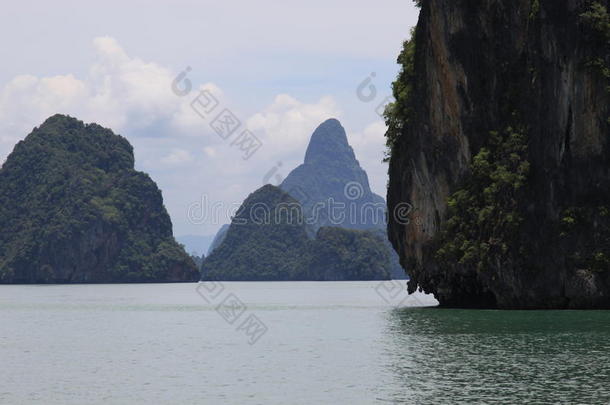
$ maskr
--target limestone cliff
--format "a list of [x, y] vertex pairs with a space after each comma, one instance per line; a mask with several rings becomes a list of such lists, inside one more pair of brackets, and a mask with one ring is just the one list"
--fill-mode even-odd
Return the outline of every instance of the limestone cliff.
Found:
[[403, 69], [394, 86], [396, 102], [387, 112], [388, 140], [391, 151], [388, 203], [390, 212], [405, 201], [415, 207], [410, 221], [399, 221], [391, 215], [388, 234], [411, 278], [410, 291], [420, 288], [436, 295], [443, 306], [519, 308], [577, 308], [610, 307], [610, 138], [608, 92], [610, 73], [608, 1], [552, 0], [421, 0], [421, 13], [417, 26], [399, 59]]

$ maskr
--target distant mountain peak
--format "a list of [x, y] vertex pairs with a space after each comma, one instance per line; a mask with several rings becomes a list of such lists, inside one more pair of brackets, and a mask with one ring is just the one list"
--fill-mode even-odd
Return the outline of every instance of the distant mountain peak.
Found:
[[[372, 193], [366, 172], [361, 168], [353, 150], [349, 144], [345, 129], [337, 119], [329, 119], [318, 126], [312, 135], [307, 150], [304, 163], [293, 170], [279, 186], [298, 200], [303, 205], [305, 217], [315, 218], [314, 231], [322, 226], [337, 225], [353, 229], [376, 229], [385, 228], [385, 204], [383, 198]], [[354, 215], [333, 221], [318, 213], [320, 202], [328, 208], [332, 202], [343, 203], [347, 206], [362, 208], [362, 215]], [[358, 189], [358, 198], [354, 199], [346, 195], [346, 188], [350, 185]], [[379, 213], [377, 220], [372, 217], [373, 205]], [[368, 203], [368, 211], [361, 207]]]
[[358, 164], [353, 150], [348, 142], [345, 129], [337, 119], [331, 118], [320, 124], [312, 134], [305, 156], [304, 164], [318, 164], [326, 162], [334, 162], [339, 161], [345, 164]]

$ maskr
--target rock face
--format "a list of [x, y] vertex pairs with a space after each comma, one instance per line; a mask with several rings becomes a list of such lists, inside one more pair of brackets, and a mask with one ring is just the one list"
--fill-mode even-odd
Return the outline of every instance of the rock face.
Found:
[[399, 262], [398, 255], [392, 250], [386, 235], [385, 200], [371, 191], [366, 172], [362, 169], [347, 138], [346, 131], [337, 119], [329, 119], [321, 124], [312, 135], [305, 156], [304, 163], [293, 170], [279, 186], [301, 203], [306, 221], [310, 226], [309, 235], [315, 235], [319, 228], [325, 226], [340, 227], [349, 229], [373, 231], [386, 243], [390, 251], [390, 266], [392, 278], [405, 279], [406, 275]]
[[17, 145], [0, 170], [0, 283], [90, 283], [113, 282], [163, 282], [196, 281], [199, 275], [194, 263], [173, 238], [171, 221], [163, 205], [161, 192], [146, 174], [135, 171], [132, 147], [127, 140], [95, 124], [85, 124], [71, 117], [56, 115], [47, 120]]
[[266, 281], [311, 280], [315, 281], [352, 280], [376, 280], [389, 278], [388, 267], [389, 252], [382, 240], [370, 232], [323, 227], [318, 230], [316, 238], [312, 240], [307, 233], [307, 225], [304, 220], [301, 205], [287, 193], [272, 185], [266, 185], [250, 195], [240, 207], [220, 244], [203, 262], [202, 273], [203, 280], [244, 281]]
[[388, 202], [390, 212], [405, 201], [415, 208], [413, 220], [406, 224], [390, 219], [389, 235], [411, 277], [410, 291], [420, 288], [435, 295], [443, 306], [507, 308], [579, 308], [610, 307], [610, 141], [608, 80], [610, 73], [608, 1], [554, 0], [424, 0], [413, 41], [406, 44], [399, 61], [404, 68], [394, 86], [396, 102], [388, 115], [391, 154]]

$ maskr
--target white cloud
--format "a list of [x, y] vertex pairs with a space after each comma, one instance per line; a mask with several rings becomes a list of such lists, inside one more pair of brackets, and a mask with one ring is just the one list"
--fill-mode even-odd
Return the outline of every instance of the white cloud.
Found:
[[[211, 233], [219, 224], [193, 225], [186, 216], [188, 206], [205, 195], [213, 202], [223, 201], [226, 206], [239, 205], [247, 195], [263, 185], [263, 179], [277, 165], [273, 178], [284, 177], [303, 160], [309, 138], [317, 126], [328, 118], [341, 118], [342, 114], [333, 96], [324, 96], [310, 103], [286, 94], [278, 95], [258, 113], [241, 116], [243, 126], [254, 132], [263, 143], [262, 148], [248, 160], [242, 160], [243, 153], [211, 131], [209, 123], [192, 110], [191, 102], [202, 91], [207, 91], [219, 100], [221, 107], [233, 107], [225, 103], [223, 91], [214, 83], [194, 84], [192, 91], [186, 98], [173, 93], [171, 86], [176, 74], [166, 67], [131, 56], [111, 37], [94, 38], [95, 59], [84, 78], [70, 74], [45, 77], [18, 75], [0, 88], [0, 162], [11, 151], [15, 143], [54, 113], [70, 114], [86, 122], [96, 122], [126, 136], [134, 146], [137, 167], [149, 173], [163, 191], [164, 200], [178, 234], [189, 233], [200, 234]], [[358, 158], [371, 177], [380, 176], [380, 181], [370, 180], [376, 192], [385, 187], [385, 169], [382, 164], [384, 124], [380, 121], [370, 124], [363, 130], [348, 131], [348, 136]]]
[[157, 120], [169, 117], [178, 107], [178, 101], [175, 95], [171, 93], [169, 85], [174, 77], [170, 71], [153, 63], [148, 63], [136, 58], [130, 58], [116, 41], [109, 37], [100, 37], [93, 40], [97, 56], [97, 60], [90, 69], [87, 84], [89, 91], [88, 97], [85, 101], [85, 116], [101, 122], [106, 125], [117, 130], [122, 130], [127, 127], [142, 128], [149, 126]]
[[386, 191], [387, 167], [387, 163], [383, 163], [385, 148], [385, 135], [387, 128], [383, 120], [378, 120], [366, 126], [362, 131], [348, 132], [348, 139], [355, 152], [357, 158], [362, 166], [367, 172], [370, 184], [373, 191], [385, 198]]
[[[8, 82], [0, 91], [0, 157], [6, 156], [13, 144], [54, 113], [70, 114], [86, 122], [95, 122], [110, 128], [119, 133], [143, 133], [160, 124], [176, 134], [201, 133], [201, 119], [190, 109], [190, 97], [179, 97], [171, 91], [171, 84], [175, 76], [169, 69], [129, 56], [115, 39], [108, 37], [97, 37], [93, 41], [96, 57], [85, 78], [80, 79], [71, 74], [48, 77], [38, 77], [30, 75], [20, 75]], [[211, 82], [200, 87], [211, 91], [218, 97], [222, 96], [220, 89]]]
[[202, 149], [207, 157], [213, 158], [216, 157], [217, 153], [216, 149], [211, 147], [206, 147]]
[[377, 158], [378, 157], [383, 158], [383, 154], [385, 150], [385, 135], [387, 128], [384, 121], [380, 120], [367, 125], [361, 132], [355, 132], [349, 136], [349, 140], [357, 155], [358, 156], [365, 156]]
[[190, 152], [186, 151], [186, 150], [174, 148], [169, 154], [165, 156], [161, 159], [161, 163], [162, 163], [168, 166], [178, 166], [186, 164], [192, 162], [194, 159]]
[[261, 134], [263, 145], [262, 150], [266, 148], [266, 155], [285, 155], [297, 152], [304, 155], [305, 148], [314, 129], [321, 123], [330, 118], [339, 118], [341, 114], [333, 98], [329, 96], [323, 97], [315, 103], [311, 104], [304, 103], [286, 94], [282, 94], [275, 97], [274, 101], [261, 112], [254, 115], [247, 120], [247, 126], [251, 130]]
[[180, 103], [178, 107], [173, 113], [171, 119], [172, 126], [181, 134], [189, 136], [200, 136], [204, 127], [206, 130], [209, 123], [209, 117], [202, 118], [192, 107], [192, 102], [199, 97], [205, 92], [213, 97], [220, 103], [224, 98], [224, 93], [218, 86], [213, 83], [208, 82], [195, 89], [186, 97], [180, 98], [172, 94]]
[[57, 111], [69, 109], [74, 105], [78, 105], [82, 101], [86, 94], [85, 84], [71, 75], [67, 75], [41, 78], [30, 75], [21, 75], [16, 77], [5, 86], [0, 92], [0, 147], [1, 145], [0, 156], [5, 158], [15, 142], [31, 131], [33, 127], [40, 124], [42, 120]]

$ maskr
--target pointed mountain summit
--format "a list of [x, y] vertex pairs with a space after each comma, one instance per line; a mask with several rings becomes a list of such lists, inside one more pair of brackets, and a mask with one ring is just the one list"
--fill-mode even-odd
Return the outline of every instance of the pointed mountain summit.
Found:
[[304, 164], [324, 164], [331, 165], [337, 162], [345, 163], [351, 166], [359, 166], [353, 150], [348, 142], [346, 131], [338, 120], [333, 118], [326, 121], [319, 125], [312, 135], [305, 155]]
[[361, 167], [347, 139], [346, 131], [337, 119], [329, 119], [321, 124], [312, 134], [305, 156], [304, 163], [293, 170], [279, 187], [290, 194], [302, 204], [305, 216], [313, 226], [315, 231], [322, 226], [338, 226], [353, 229], [385, 229], [385, 200], [371, 191], [367, 174]]

